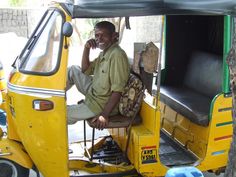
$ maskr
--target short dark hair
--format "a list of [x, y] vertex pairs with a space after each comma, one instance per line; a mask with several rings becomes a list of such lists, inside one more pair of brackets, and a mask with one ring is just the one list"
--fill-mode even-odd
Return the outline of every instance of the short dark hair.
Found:
[[94, 28], [96, 29], [97, 28], [103, 28], [108, 29], [111, 33], [115, 32], [115, 25], [113, 23], [106, 21], [100, 21], [102, 22], [98, 22], [95, 26]]

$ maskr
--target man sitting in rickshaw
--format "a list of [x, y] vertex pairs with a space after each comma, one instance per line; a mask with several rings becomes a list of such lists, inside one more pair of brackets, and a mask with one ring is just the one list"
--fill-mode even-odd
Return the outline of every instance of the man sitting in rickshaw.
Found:
[[[118, 114], [118, 105], [120, 98], [128, 79], [130, 71], [129, 68], [129, 64], [127, 56], [123, 49], [117, 44], [118, 33], [115, 32], [115, 26], [111, 23], [107, 21], [103, 21], [95, 24], [95, 39], [89, 39], [85, 44], [83, 53], [82, 58], [82, 63], [81, 68], [78, 66], [71, 66], [68, 70], [68, 75], [66, 89], [67, 91], [69, 89], [75, 84], [77, 88], [85, 97], [84, 101], [76, 105], [67, 105], [67, 112], [68, 124], [73, 124], [80, 120], [88, 119], [93, 117], [92, 121], [97, 129], [103, 129], [108, 123], [108, 116]], [[102, 51], [99, 55], [95, 60], [91, 62], [89, 57], [90, 53], [90, 49], [95, 49], [99, 47]]]

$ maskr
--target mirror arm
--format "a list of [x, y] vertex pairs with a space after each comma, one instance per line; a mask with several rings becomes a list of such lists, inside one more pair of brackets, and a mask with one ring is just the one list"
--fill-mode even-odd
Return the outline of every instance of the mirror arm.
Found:
[[68, 43], [67, 37], [65, 35], [65, 40], [64, 49], [68, 49], [69, 44]]

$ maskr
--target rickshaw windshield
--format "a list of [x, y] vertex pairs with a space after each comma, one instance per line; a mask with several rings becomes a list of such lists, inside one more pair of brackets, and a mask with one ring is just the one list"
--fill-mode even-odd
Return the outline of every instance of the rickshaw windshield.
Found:
[[21, 72], [41, 74], [49, 74], [55, 71], [59, 58], [61, 35], [61, 31], [62, 27], [63, 19], [61, 15], [58, 11], [53, 10], [49, 10], [44, 18], [37, 29], [31, 37], [20, 57], [21, 62], [20, 66], [20, 70]]

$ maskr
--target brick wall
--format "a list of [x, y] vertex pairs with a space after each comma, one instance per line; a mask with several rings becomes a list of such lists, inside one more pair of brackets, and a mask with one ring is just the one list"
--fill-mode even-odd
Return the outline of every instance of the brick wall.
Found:
[[[19, 8], [0, 8], [0, 34], [2, 33], [13, 32], [17, 34], [18, 36], [23, 37], [29, 37], [35, 28], [42, 16], [46, 9], [46, 8], [27, 9]], [[136, 42], [142, 41], [144, 37], [145, 41], [146, 40], [150, 38], [153, 42], [159, 42], [160, 32], [161, 17], [157, 18], [153, 17], [150, 17], [146, 18], [139, 18], [136, 25], [137, 27], [137, 31], [144, 31], [142, 33], [138, 32], [140, 36], [136, 36]], [[149, 29], [148, 27], [149, 32], [146, 32], [147, 28], [148, 25]], [[157, 40], [153, 41], [153, 39]]]
[[42, 16], [45, 9], [30, 9], [6, 8], [0, 8], [0, 33], [14, 32], [15, 33], [19, 36], [24, 37], [29, 37], [35, 27], [39, 21], [41, 16]]

